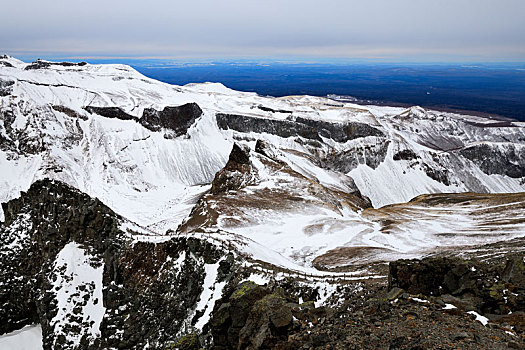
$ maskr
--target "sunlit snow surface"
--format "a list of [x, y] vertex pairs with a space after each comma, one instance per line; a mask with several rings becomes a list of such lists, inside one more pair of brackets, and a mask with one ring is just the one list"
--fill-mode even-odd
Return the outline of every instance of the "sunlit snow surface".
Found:
[[26, 326], [19, 330], [14, 331], [8, 334], [0, 335], [0, 350], [43, 350], [42, 334], [42, 330], [40, 325], [36, 325], [34, 326]]
[[[393, 208], [359, 211], [344, 204], [334, 193], [349, 191], [353, 181], [362, 194], [370, 198], [375, 208], [397, 203], [404, 203], [419, 195], [428, 193], [473, 192], [524, 192], [525, 184], [521, 179], [496, 174], [488, 175], [470, 161], [454, 153], [454, 149], [469, 145], [486, 144], [503, 149], [510, 147], [524, 148], [525, 124], [516, 122], [508, 127], [481, 127], [472, 125], [489, 125], [490, 121], [483, 118], [428, 111], [415, 107], [409, 109], [343, 104], [319, 97], [293, 96], [278, 98], [261, 97], [253, 93], [238, 92], [214, 83], [174, 86], [146, 78], [128, 66], [118, 65], [52, 66], [45, 69], [25, 70], [28, 64], [9, 58], [14, 68], [0, 66], [0, 79], [15, 82], [9, 95], [0, 97], [0, 109], [11, 111], [15, 117], [11, 127], [39, 145], [41, 152], [0, 151], [0, 201], [4, 202], [16, 197], [38, 179], [48, 177], [63, 181], [99, 199], [129, 221], [129, 225], [140, 225], [145, 231], [134, 238], [155, 241], [165, 240], [167, 229], [175, 231], [209, 187], [216, 173], [225, 165], [234, 142], [243, 142], [253, 148], [257, 139], [264, 139], [279, 150], [281, 159], [290, 170], [286, 173], [266, 169], [258, 157], [250, 157], [260, 176], [258, 183], [222, 199], [225, 206], [235, 200], [241, 201], [235, 213], [221, 212], [215, 223], [206, 228], [205, 232], [220, 231], [224, 239], [237, 238], [240, 249], [256, 258], [278, 264], [310, 269], [315, 258], [320, 257], [325, 265], [353, 262], [343, 258], [351, 253], [366, 260], [372, 254], [383, 259], [421, 255], [437, 247], [487, 242], [523, 236], [525, 231], [522, 222], [502, 222], [500, 236], [480, 224], [487, 202], [465, 206], [453, 204], [440, 208], [415, 203]], [[293, 112], [292, 116], [335, 122], [362, 122], [381, 130], [386, 138], [372, 136], [359, 138], [341, 144], [326, 138], [315, 149], [295, 139], [266, 134], [242, 133], [219, 129], [215, 120], [216, 112], [283, 120], [290, 117], [289, 113], [265, 111], [258, 106]], [[205, 113], [184, 135], [173, 139], [166, 139], [163, 132], [152, 132], [133, 120], [110, 119], [86, 112], [84, 106], [117, 106], [138, 119], [145, 108], [161, 109], [195, 101]], [[346, 151], [362, 155], [360, 163], [345, 173], [320, 167], [318, 156]], [[258, 208], [244, 203], [256, 202], [274, 191], [294, 194], [294, 201], [281, 205], [279, 196]], [[432, 168], [449, 172], [448, 185], [426, 176], [425, 164]], [[377, 157], [374, 150], [387, 143], [385, 156], [375, 168], [365, 164], [365, 160]], [[396, 153], [408, 149], [418, 156], [417, 161], [392, 159]], [[56, 110], [51, 106], [65, 106], [78, 114], [78, 119]], [[6, 130], [0, 127], [0, 136], [7, 136]], [[517, 206], [516, 214], [519, 220], [523, 215]], [[210, 202], [220, 205], [221, 201], [213, 198]], [[362, 252], [362, 247], [375, 249]]]

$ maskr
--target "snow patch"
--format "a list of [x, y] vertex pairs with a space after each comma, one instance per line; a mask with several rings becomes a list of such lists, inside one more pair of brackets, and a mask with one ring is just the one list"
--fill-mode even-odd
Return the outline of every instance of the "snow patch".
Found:
[[200, 330], [208, 323], [216, 301], [221, 298], [223, 289], [227, 282], [216, 282], [220, 260], [214, 264], [204, 264], [205, 272], [205, 277], [202, 292], [196, 308], [196, 312], [203, 311], [205, 312], [198, 320], [195, 325], [196, 328]]
[[[52, 283], [52, 290], [56, 295], [58, 313], [49, 323], [55, 334], [65, 334], [66, 341], [78, 346], [82, 337], [96, 338], [100, 336], [100, 325], [105, 312], [102, 293], [103, 263], [98, 259], [90, 255], [76, 242], [69, 242], [58, 254], [55, 261], [54, 268], [56, 279]], [[75, 323], [69, 319], [73, 315], [81, 319], [81, 333], [69, 332], [69, 327]], [[81, 312], [74, 312], [77, 307], [81, 308]]]
[[477, 321], [481, 322], [485, 327], [489, 321], [487, 317], [481, 315], [474, 311], [469, 311], [468, 314], [475, 315]]
[[33, 325], [31, 326], [26, 326], [21, 329], [0, 336], [0, 350], [43, 350], [42, 330], [40, 325]]

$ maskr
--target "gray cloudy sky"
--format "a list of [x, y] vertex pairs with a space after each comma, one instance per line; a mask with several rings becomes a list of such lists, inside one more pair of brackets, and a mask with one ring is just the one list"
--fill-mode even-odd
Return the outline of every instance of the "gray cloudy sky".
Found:
[[61, 57], [84, 57], [129, 56], [175, 58], [253, 58], [260, 57], [283, 58], [330, 58], [426, 61], [525, 61], [525, 0], [362, 0], [358, 1], [328, 0], [216, 0], [177, 1], [173, 0], [89, 0], [66, 1], [62, 0], [17, 0], [3, 2], [0, 14], [0, 50], [16, 56]]

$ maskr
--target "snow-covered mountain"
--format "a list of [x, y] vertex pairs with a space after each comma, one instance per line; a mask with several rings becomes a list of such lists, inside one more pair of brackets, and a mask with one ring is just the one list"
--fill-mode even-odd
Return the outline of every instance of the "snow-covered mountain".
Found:
[[[228, 194], [222, 205], [230, 208], [218, 213], [215, 227], [246, 237], [265, 247], [272, 247], [287, 258], [308, 264], [317, 254], [341, 245], [381, 247], [405, 252], [412, 250], [409, 244], [398, 245], [391, 235], [387, 243], [376, 224], [360, 215], [361, 210], [371, 205], [360, 196], [369, 198], [373, 207], [406, 202], [420, 194], [462, 192], [491, 193], [521, 192], [525, 190], [525, 123], [501, 122], [477, 117], [430, 111], [417, 107], [408, 109], [355, 105], [312, 96], [272, 98], [231, 90], [220, 84], [169, 85], [145, 77], [128, 66], [58, 63], [39, 61], [29, 64], [4, 55], [1, 60], [0, 141], [0, 201], [6, 201], [16, 197], [39, 178], [50, 178], [63, 181], [100, 200], [124, 217], [160, 235], [176, 230], [225, 164], [235, 141], [251, 149], [252, 181], [244, 184], [243, 191]], [[245, 202], [257, 202], [257, 208], [240, 213], [243, 204], [232, 205], [245, 190]], [[255, 152], [257, 140], [264, 141], [272, 155]], [[345, 197], [354, 193], [358, 203]]]
[[[29, 300], [41, 313], [20, 313], [3, 332], [14, 330], [40, 318], [45, 344], [56, 348], [73, 346], [118, 347], [119, 343], [141, 347], [152, 343], [154, 348], [189, 329], [205, 330], [223, 288], [250, 273], [261, 280], [255, 268], [277, 268], [313, 278], [313, 286], [331, 289], [314, 277], [334, 276], [330, 269], [356, 270], [351, 266], [432, 254], [439, 250], [521, 239], [525, 233], [525, 123], [409, 108], [364, 106], [311, 96], [266, 97], [235, 91], [216, 83], [175, 86], [149, 79], [128, 66], [40, 61], [25, 63], [8, 56], [0, 56], [0, 202], [8, 202], [0, 213], [1, 231], [0, 264], [10, 273], [0, 285], [11, 306]], [[140, 338], [133, 338], [137, 329], [121, 332], [128, 319], [160, 308], [168, 308], [161, 322], [157, 317]], [[140, 300], [145, 288], [159, 299]], [[24, 291], [19, 295], [7, 296], [14, 287]], [[243, 263], [241, 277], [234, 275]], [[71, 323], [82, 332], [71, 332]]]

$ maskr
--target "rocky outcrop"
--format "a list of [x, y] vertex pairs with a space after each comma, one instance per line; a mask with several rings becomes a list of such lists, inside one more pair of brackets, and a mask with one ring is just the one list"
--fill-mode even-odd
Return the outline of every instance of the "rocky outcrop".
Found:
[[[233, 255], [204, 240], [180, 237], [161, 243], [133, 242], [130, 235], [134, 233], [120, 230], [122, 219], [102, 203], [62, 183], [49, 180], [39, 180], [19, 198], [2, 204], [6, 221], [0, 225], [0, 302], [3, 306], [0, 310], [0, 334], [12, 331], [29, 324], [41, 323], [45, 349], [90, 349], [115, 348], [142, 349], [148, 344], [154, 348], [163, 348], [176, 343], [180, 336], [192, 331], [195, 324], [203, 314], [203, 310], [194, 310], [205, 288], [214, 288], [203, 285], [206, 274], [205, 265], [218, 265], [216, 282], [228, 283], [237, 276], [238, 267]], [[93, 308], [102, 310], [103, 318], [97, 320]]]
[[389, 272], [389, 289], [397, 288], [402, 289], [412, 294], [420, 294], [430, 296], [440, 296], [445, 302], [467, 311], [475, 311], [494, 320], [505, 319], [507, 323], [514, 322], [506, 314], [521, 315], [517, 317], [513, 324], [520, 332], [525, 331], [525, 271], [524, 256], [512, 256], [503, 264], [491, 264], [473, 260], [468, 261], [458, 258], [427, 258], [420, 260], [400, 260], [390, 263]]
[[287, 342], [288, 336], [292, 331], [294, 320], [317, 320], [319, 315], [324, 312], [324, 308], [314, 311], [315, 308], [312, 301], [300, 305], [292, 288], [288, 291], [278, 285], [268, 286], [261, 286], [249, 280], [238, 285], [224, 297], [221, 303], [216, 305], [211, 322], [211, 326], [215, 349], [269, 349]]
[[85, 62], [74, 63], [72, 62], [50, 62], [41, 60], [37, 60], [25, 67], [25, 70], [44, 69], [54, 66], [70, 67], [79, 66], [84, 66], [88, 64]]
[[199, 106], [195, 103], [188, 103], [180, 106], [169, 106], [160, 111], [150, 108], [144, 109], [142, 117], [139, 119], [125, 112], [119, 107], [103, 107], [87, 106], [83, 108], [90, 113], [94, 113], [109, 118], [114, 118], [124, 120], [134, 120], [138, 122], [146, 128], [152, 131], [160, 131], [165, 130], [165, 138], [174, 138], [186, 134], [188, 129], [193, 125], [198, 118], [200, 118], [203, 112]]
[[11, 80], [4, 80], [0, 79], [0, 97], [7, 96], [9, 96], [12, 92], [13, 87], [15, 82]]
[[420, 158], [411, 150], [409, 149], [405, 149], [398, 152], [393, 155], [393, 160], [397, 161], [402, 160], [412, 160]]
[[279, 151], [269, 143], [267, 141], [260, 139], [259, 138], [256, 142], [255, 148], [255, 152], [265, 156], [266, 157], [278, 163], [283, 163], [283, 161], [279, 158], [281, 155]]
[[329, 138], [335, 141], [343, 143], [355, 139], [371, 136], [375, 136], [379, 137], [384, 136], [384, 133], [378, 129], [368, 124], [356, 122], [333, 123], [324, 121], [323, 120], [309, 119], [298, 117], [295, 121], [296, 123], [309, 126], [319, 131], [319, 135], [326, 138]]
[[[232, 254], [218, 249], [214, 245], [198, 239], [179, 238], [160, 244], [144, 242], [137, 243], [120, 254], [115, 255], [116, 265], [114, 269], [114, 276], [105, 276], [104, 284], [108, 286], [105, 299], [107, 310], [101, 329], [104, 348], [133, 348], [140, 349], [149, 344], [161, 349], [177, 343], [186, 332], [192, 333], [198, 330], [193, 327], [202, 315], [203, 310], [194, 310], [202, 293], [206, 293], [203, 283], [206, 276], [205, 264], [219, 264], [216, 282], [228, 283], [236, 277], [238, 266]], [[202, 333], [203, 340], [207, 340], [206, 333]], [[213, 309], [213, 303], [206, 306]], [[123, 331], [122, 336], [116, 336]]]
[[8, 67], [12, 68], [14, 67], [11, 63], [4, 61], [0, 61], [0, 66]]
[[448, 186], [450, 185], [450, 181], [448, 175], [449, 172], [448, 169], [441, 168], [438, 164], [433, 167], [425, 163], [421, 163], [421, 167], [428, 177], [445, 185]]
[[319, 155], [320, 161], [320, 166], [332, 170], [347, 173], [354, 169], [361, 164], [365, 164], [374, 170], [385, 160], [390, 142], [388, 141], [379, 143], [362, 145], [341, 151], [328, 153]]
[[113, 118], [123, 120], [134, 120], [137, 118], [125, 112], [119, 107], [104, 107], [88, 106], [84, 107], [84, 108], [87, 112], [97, 114], [107, 118]]
[[272, 108], [261, 105], [260, 104], [257, 108], [263, 111], [274, 113], [285, 113], [289, 114], [293, 113], [292, 111], [288, 110], [277, 109], [277, 110]]
[[278, 282], [273, 280], [263, 286], [247, 281], [228, 289], [220, 302], [216, 304], [210, 325], [214, 341], [213, 348], [221, 350], [232, 349], [389, 349], [473, 349], [485, 348], [496, 349], [521, 348], [524, 342], [505, 326], [494, 325], [487, 327], [474, 320], [474, 315], [443, 309], [443, 300], [423, 300], [401, 289], [388, 293], [383, 286], [370, 281], [363, 284], [339, 286], [323, 306], [316, 307], [314, 290], [292, 280]]
[[220, 128], [225, 130], [229, 129], [245, 133], [253, 132], [273, 134], [284, 138], [291, 137], [300, 137], [311, 140], [322, 141], [322, 137], [329, 138], [335, 141], [343, 143], [350, 140], [370, 136], [383, 136], [384, 134], [378, 129], [367, 124], [355, 122], [337, 123], [332, 123], [319, 120], [309, 119], [299, 117], [294, 119], [290, 118], [283, 120], [272, 119], [239, 115], [218, 113], [216, 116], [217, 124]]
[[229, 160], [223, 169], [222, 169], [215, 175], [210, 192], [213, 194], [217, 194], [227, 192], [227, 191], [239, 189], [248, 185], [253, 184], [257, 176], [257, 172], [251, 163], [250, 158], [250, 149], [244, 145], [235, 143], [229, 156]]
[[117, 226], [118, 216], [100, 202], [72, 189], [68, 186], [48, 180], [42, 180], [34, 183], [27, 193], [22, 193], [21, 197], [2, 204], [6, 222], [0, 225], [0, 269], [5, 272], [1, 275], [0, 292], [0, 302], [3, 306], [0, 312], [0, 333], [9, 332], [29, 323], [41, 323], [44, 332], [49, 332], [49, 324], [53, 314], [50, 297], [45, 290], [50, 282], [43, 280], [47, 270], [52, 269], [53, 261], [60, 250], [69, 242], [74, 241], [80, 244], [87, 244], [98, 255], [104, 255], [109, 248], [109, 240], [118, 241], [117, 236], [119, 232]]
[[159, 131], [163, 129], [167, 131], [164, 137], [171, 138], [186, 134], [188, 130], [203, 113], [202, 109], [195, 103], [189, 103], [176, 107], [169, 106], [160, 111], [150, 108], [145, 109], [142, 116], [139, 121], [140, 124], [152, 131]]
[[496, 174], [505, 175], [514, 178], [520, 178], [525, 177], [525, 147], [520, 147], [514, 144], [499, 145], [481, 144], [466, 147], [458, 152], [463, 156], [478, 165], [483, 172], [487, 174]]
[[[60, 105], [52, 105], [51, 108], [56, 111], [63, 113], [72, 118], [78, 119], [87, 120], [87, 117], [70, 108]], [[92, 113], [97, 113], [93, 110], [88, 112]]]

